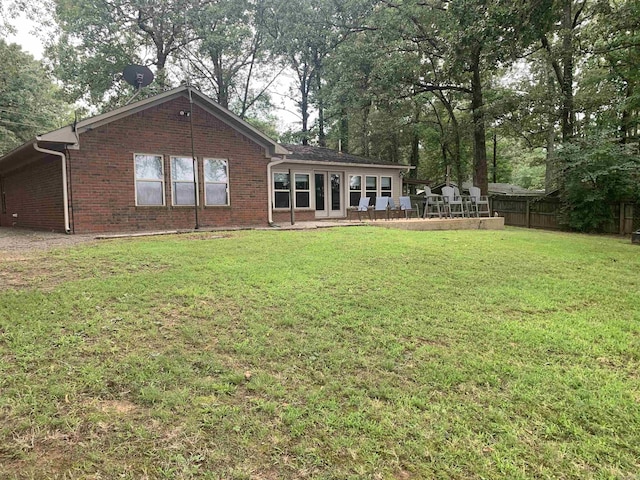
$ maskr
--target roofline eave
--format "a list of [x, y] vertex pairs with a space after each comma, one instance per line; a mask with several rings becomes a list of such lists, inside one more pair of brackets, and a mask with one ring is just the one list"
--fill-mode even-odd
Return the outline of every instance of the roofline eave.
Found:
[[285, 162], [295, 164], [317, 165], [321, 165], [347, 167], [357, 167], [393, 169], [402, 170], [409, 170], [417, 168], [415, 166], [405, 165], [376, 164], [368, 163], [360, 163], [338, 162], [331, 162], [307, 160], [304, 160], [292, 158], [285, 158]]

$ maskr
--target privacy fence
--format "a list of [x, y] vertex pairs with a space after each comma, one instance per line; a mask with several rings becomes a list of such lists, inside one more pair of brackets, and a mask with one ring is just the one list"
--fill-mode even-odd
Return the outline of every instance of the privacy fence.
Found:
[[[540, 197], [492, 196], [492, 211], [505, 218], [505, 225], [519, 226], [521, 227], [559, 230], [564, 228], [561, 222], [560, 199], [553, 197]], [[605, 233], [620, 234], [629, 234], [640, 229], [640, 205], [631, 203], [610, 204], [611, 216], [604, 229]]]

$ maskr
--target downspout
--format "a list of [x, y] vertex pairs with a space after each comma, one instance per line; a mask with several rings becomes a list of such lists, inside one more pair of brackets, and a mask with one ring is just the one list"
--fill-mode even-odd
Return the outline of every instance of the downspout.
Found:
[[268, 222], [269, 226], [274, 226], [273, 217], [272, 198], [273, 194], [272, 187], [272, 167], [286, 162], [286, 159], [281, 159], [277, 160], [273, 160], [267, 165], [268, 187]]
[[33, 143], [33, 146], [36, 151], [44, 153], [58, 156], [61, 158], [62, 166], [62, 173], [63, 195], [63, 206], [65, 233], [70, 234], [71, 232], [69, 220], [68, 204], [69, 206], [68, 198], [67, 175], [67, 161], [66, 156], [64, 153], [46, 149], [39, 147], [38, 144], [39, 137], [36, 136], [36, 142]]

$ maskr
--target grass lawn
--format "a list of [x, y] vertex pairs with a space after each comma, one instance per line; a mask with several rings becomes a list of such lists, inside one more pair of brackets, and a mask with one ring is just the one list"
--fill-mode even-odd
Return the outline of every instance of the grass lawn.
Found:
[[309, 231], [260, 231], [189, 235], [110, 241], [0, 262], [0, 443], [0, 478], [185, 479], [411, 479], [638, 478], [640, 466], [640, 248], [624, 239], [513, 229], [499, 231], [415, 232], [358, 227]]

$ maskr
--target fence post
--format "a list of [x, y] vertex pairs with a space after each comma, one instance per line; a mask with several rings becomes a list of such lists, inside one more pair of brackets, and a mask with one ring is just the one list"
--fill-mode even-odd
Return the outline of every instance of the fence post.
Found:
[[530, 228], [531, 221], [530, 220], [530, 202], [527, 198], [526, 203], [526, 228]]
[[620, 202], [619, 209], [619, 234], [622, 235], [625, 233], [625, 210], [626, 210], [624, 202]]

